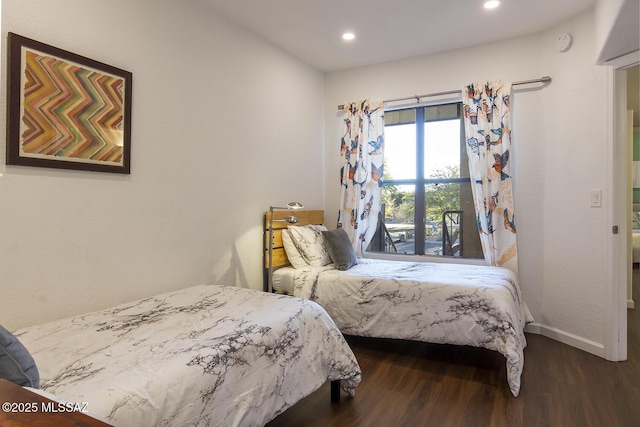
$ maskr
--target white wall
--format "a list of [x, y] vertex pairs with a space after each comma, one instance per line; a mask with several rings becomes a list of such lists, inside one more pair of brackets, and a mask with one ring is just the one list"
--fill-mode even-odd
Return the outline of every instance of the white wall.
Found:
[[595, 27], [596, 35], [594, 52], [598, 64], [608, 64], [615, 63], [620, 57], [634, 52], [637, 59], [640, 42], [640, 2], [636, 0], [597, 0], [595, 11]]
[[595, 33], [594, 56], [599, 58], [606, 45], [611, 33], [613, 30], [620, 11], [625, 1], [626, 0], [597, 0], [595, 8]]
[[[101, 308], [143, 296], [202, 283], [213, 282], [262, 289], [262, 218], [269, 205], [299, 200], [311, 208], [323, 208], [323, 75], [261, 40], [223, 21], [215, 13], [193, 1], [153, 0], [3, 0], [2, 5], [2, 49], [4, 53], [9, 31], [133, 72], [132, 163], [130, 176], [4, 165], [4, 148], [0, 161], [0, 324], [12, 329]], [[6, 55], [2, 55], [1, 100], [6, 99]], [[2, 102], [0, 121], [4, 126], [6, 104]]]
[[[514, 188], [521, 283], [526, 301], [538, 323], [533, 329], [602, 356], [610, 331], [606, 317], [610, 282], [607, 275], [608, 246], [611, 239], [607, 222], [607, 160], [610, 149], [606, 142], [606, 70], [594, 64], [594, 15], [590, 11], [541, 34], [483, 46], [333, 73], [326, 76], [325, 114], [326, 120], [326, 206], [338, 206], [339, 186], [337, 178], [341, 115], [335, 110], [338, 104], [361, 98], [386, 99], [458, 89], [471, 82], [499, 78], [510, 82], [550, 75], [554, 81], [547, 87], [531, 91], [517, 86], [512, 99]], [[563, 54], [555, 51], [555, 38], [564, 31], [574, 35], [573, 49]], [[603, 189], [604, 208], [589, 207], [590, 189]], [[335, 224], [336, 212], [328, 211], [328, 224]]]
[[[609, 166], [611, 149], [606, 116], [611, 108], [607, 96], [607, 68], [594, 65], [593, 47], [595, 43], [593, 15], [587, 14], [544, 34], [540, 39], [543, 44], [551, 46], [558, 32], [566, 32], [574, 35], [574, 46], [568, 53], [560, 54], [547, 49], [542, 51], [541, 59], [544, 69], [556, 79], [545, 93], [542, 106], [545, 131], [543, 136], [545, 173], [543, 179], [545, 189], [543, 231], [545, 238], [542, 304], [543, 310], [539, 318], [540, 323], [550, 328], [550, 334], [574, 334], [588, 348], [592, 344], [599, 349], [592, 349], [597, 353], [609, 340], [608, 334], [609, 290], [616, 285], [609, 280], [608, 269], [610, 243], [613, 237], [607, 213], [611, 206], [612, 196], [609, 192], [611, 179]], [[589, 207], [589, 194], [591, 189], [602, 189], [603, 208]]]

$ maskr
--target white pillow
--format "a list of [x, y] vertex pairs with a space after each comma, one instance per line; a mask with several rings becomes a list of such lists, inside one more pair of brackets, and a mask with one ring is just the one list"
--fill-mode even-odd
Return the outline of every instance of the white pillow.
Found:
[[307, 264], [314, 267], [319, 267], [327, 265], [332, 262], [329, 254], [325, 247], [322, 231], [327, 231], [327, 227], [320, 225], [307, 225], [303, 226], [287, 226], [293, 243]]
[[294, 268], [302, 268], [308, 265], [306, 261], [300, 253], [296, 247], [291, 237], [289, 230], [283, 228], [282, 233], [282, 239], [284, 248], [288, 259], [291, 264]]

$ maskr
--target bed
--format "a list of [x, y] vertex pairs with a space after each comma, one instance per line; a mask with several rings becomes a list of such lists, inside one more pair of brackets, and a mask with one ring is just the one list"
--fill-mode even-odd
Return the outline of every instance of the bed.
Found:
[[[507, 381], [512, 395], [517, 396], [520, 389], [520, 379], [524, 366], [525, 324], [533, 320], [524, 302], [516, 276], [509, 270], [497, 267], [429, 262], [410, 262], [360, 258], [355, 265], [337, 268], [332, 256], [327, 264], [325, 256], [318, 255], [323, 239], [308, 237], [300, 242], [292, 233], [301, 233], [290, 226], [274, 239], [274, 246], [284, 251], [275, 263], [277, 267], [273, 272], [273, 286], [277, 291], [316, 301], [323, 306], [344, 334], [378, 338], [392, 338], [480, 347], [497, 351], [506, 357]], [[297, 227], [307, 227], [326, 238], [333, 233], [317, 223], [319, 215], [315, 213], [310, 223], [303, 214]], [[308, 258], [316, 261], [304, 265], [298, 258], [306, 258], [299, 254], [309, 249], [305, 246], [312, 246], [316, 256]], [[293, 237], [294, 251], [285, 243]], [[307, 237], [313, 234], [305, 231]]]
[[125, 304], [109, 309], [19, 330], [13, 333], [34, 358], [40, 375], [40, 393], [63, 402], [84, 403], [89, 415], [118, 427], [150, 425], [157, 426], [215, 425], [228, 426], [261, 426], [328, 381], [332, 381], [332, 393], [336, 392], [336, 385], [352, 396], [361, 378], [360, 368], [348, 344], [327, 313], [317, 304], [308, 300], [232, 287], [205, 285], [175, 291]]

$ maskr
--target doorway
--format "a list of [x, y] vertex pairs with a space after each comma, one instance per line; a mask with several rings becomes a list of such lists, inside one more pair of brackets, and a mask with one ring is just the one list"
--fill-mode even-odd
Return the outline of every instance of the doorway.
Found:
[[626, 98], [627, 110], [626, 121], [627, 153], [629, 160], [630, 181], [629, 186], [630, 190], [629, 195], [631, 206], [631, 223], [628, 246], [630, 251], [628, 258], [630, 258], [629, 275], [627, 279], [627, 310], [635, 310], [635, 301], [640, 295], [639, 291], [640, 281], [640, 65], [635, 65], [624, 70], [626, 77]]
[[627, 314], [633, 277], [632, 250], [633, 187], [632, 178], [633, 152], [632, 145], [628, 138], [628, 98], [637, 97], [639, 92], [629, 95], [627, 88], [629, 75], [634, 76], [634, 70], [640, 63], [640, 57], [636, 51], [635, 53], [619, 58], [610, 65], [610, 103], [612, 107], [609, 120], [612, 143], [611, 181], [609, 190], [612, 198], [610, 210], [611, 225], [613, 226], [611, 244], [612, 261], [611, 265], [612, 271], [611, 302], [610, 309], [611, 333], [605, 345], [605, 358], [614, 361], [627, 360], [627, 343], [628, 335]]

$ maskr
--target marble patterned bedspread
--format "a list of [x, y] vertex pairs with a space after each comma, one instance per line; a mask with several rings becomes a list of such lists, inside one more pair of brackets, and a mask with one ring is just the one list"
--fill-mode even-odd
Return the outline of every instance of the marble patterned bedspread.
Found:
[[421, 263], [372, 259], [360, 259], [357, 265], [346, 271], [340, 271], [330, 267], [303, 268], [294, 270], [294, 295], [315, 301], [324, 307], [344, 334], [360, 336], [401, 339], [482, 347], [500, 352], [506, 359], [508, 385], [513, 395], [518, 396], [524, 361], [524, 349], [526, 345], [524, 326], [533, 319], [525, 304], [515, 275], [509, 270], [497, 267], [439, 263]]
[[88, 414], [116, 426], [261, 426], [330, 380], [341, 379], [342, 388], [352, 395], [361, 378], [360, 368], [350, 348], [328, 314], [316, 303], [296, 298], [237, 288], [211, 285], [189, 288], [121, 305], [114, 308], [23, 329], [15, 333], [33, 355], [40, 372], [42, 389], [62, 401], [74, 403], [86, 402]]

